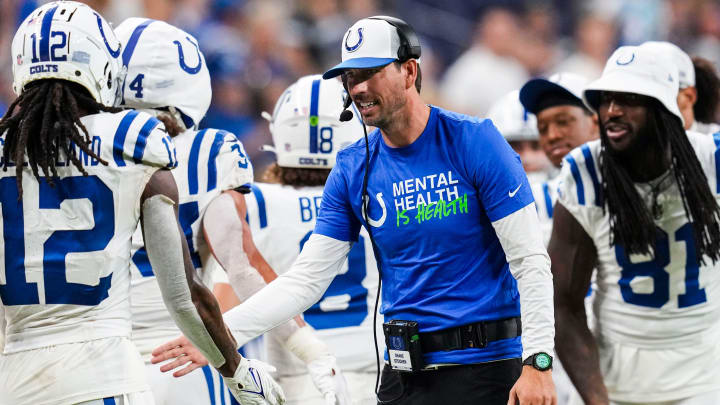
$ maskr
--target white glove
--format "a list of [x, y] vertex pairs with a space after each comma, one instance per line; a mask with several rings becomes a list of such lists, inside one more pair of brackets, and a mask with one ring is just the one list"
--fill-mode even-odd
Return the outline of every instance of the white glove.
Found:
[[308, 325], [299, 329], [289, 337], [285, 343], [286, 348], [294, 354], [306, 364], [313, 383], [325, 399], [326, 405], [351, 405], [350, 395], [344, 377], [337, 366], [336, 359], [331, 353], [327, 345], [316, 336], [313, 329]]
[[281, 405], [285, 403], [285, 396], [282, 389], [278, 383], [271, 377], [270, 372], [274, 372], [275, 368], [258, 360], [242, 358], [232, 378], [223, 377], [224, 382], [232, 394], [239, 403], [243, 405]]
[[311, 378], [314, 384], [324, 397], [326, 405], [351, 405], [350, 394], [344, 377], [337, 365], [335, 356], [328, 355], [316, 359], [306, 364]]

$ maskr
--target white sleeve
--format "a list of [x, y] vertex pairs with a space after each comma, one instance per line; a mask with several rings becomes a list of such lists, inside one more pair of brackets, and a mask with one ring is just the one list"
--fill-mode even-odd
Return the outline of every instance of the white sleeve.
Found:
[[301, 313], [318, 301], [341, 269], [351, 248], [351, 242], [341, 241], [322, 235], [312, 234], [299, 256], [289, 270], [242, 304], [225, 313], [224, 318], [239, 345], [243, 344]]
[[534, 202], [520, 210], [492, 223], [506, 256], [512, 274], [517, 281], [521, 305], [523, 359], [539, 352], [553, 353], [554, 343], [554, 318], [552, 274], [550, 268], [550, 260], [544, 245], [539, 222]]

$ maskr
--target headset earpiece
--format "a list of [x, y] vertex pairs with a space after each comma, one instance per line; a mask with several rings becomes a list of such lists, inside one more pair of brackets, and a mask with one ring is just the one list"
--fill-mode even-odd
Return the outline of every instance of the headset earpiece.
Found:
[[421, 55], [421, 47], [417, 35], [411, 26], [399, 18], [387, 16], [375, 16], [373, 17], [369, 17], [369, 19], [383, 20], [396, 28], [401, 42], [397, 55], [400, 62], [404, 62], [410, 59], [419, 59]]

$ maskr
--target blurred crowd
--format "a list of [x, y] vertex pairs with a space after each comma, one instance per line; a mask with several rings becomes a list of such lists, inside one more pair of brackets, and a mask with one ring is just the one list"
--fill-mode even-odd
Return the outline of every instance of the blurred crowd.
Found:
[[[354, 21], [366, 16], [382, 14], [398, 16], [411, 24], [419, 34], [422, 43], [423, 97], [434, 104], [468, 114], [484, 116], [492, 104], [507, 93], [520, 88], [529, 78], [564, 71], [579, 73], [591, 80], [598, 77], [610, 53], [619, 45], [636, 45], [648, 40], [666, 40], [675, 43], [692, 56], [701, 56], [720, 65], [720, 2], [713, 0], [507, 0], [503, 1], [479, 0], [283, 0], [95, 0], [86, 2], [99, 11], [112, 23], [117, 24], [130, 16], [141, 16], [168, 21], [195, 35], [206, 57], [213, 83], [212, 106], [200, 126], [226, 129], [239, 135], [259, 172], [273, 157], [259, 150], [260, 146], [271, 141], [266, 123], [260, 116], [261, 111], [272, 111], [274, 102], [285, 88], [300, 76], [321, 72], [340, 61], [340, 39]], [[27, 14], [44, 1], [32, 0], [0, 0], [0, 112], [4, 113], [7, 104], [13, 99], [10, 46], [14, 31]]]

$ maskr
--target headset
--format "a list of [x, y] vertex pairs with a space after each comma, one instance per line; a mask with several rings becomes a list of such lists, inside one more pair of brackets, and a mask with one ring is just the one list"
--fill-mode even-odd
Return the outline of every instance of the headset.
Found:
[[[402, 63], [411, 59], [419, 59], [421, 56], [421, 46], [417, 34], [411, 26], [401, 19], [389, 16], [374, 16], [367, 19], [381, 20], [386, 22], [396, 28], [400, 41], [400, 45], [397, 51], [398, 62]], [[349, 109], [352, 100], [349, 94], [349, 90], [346, 83], [343, 79], [343, 85], [347, 91], [348, 95], [345, 101], [343, 110], [338, 120], [343, 122], [351, 120], [354, 114]]]
[[[379, 276], [373, 318], [373, 335], [375, 346], [376, 362], [377, 372], [376, 376], [375, 393], [379, 404], [391, 403], [402, 396], [404, 392], [404, 386], [397, 398], [387, 401], [379, 400], [378, 393], [380, 374], [380, 362], [378, 350], [377, 335], [376, 331], [378, 307], [382, 281], [382, 267], [376, 243], [369, 223], [368, 212], [370, 200], [367, 190], [370, 160], [370, 154], [368, 137], [365, 123], [361, 120], [364, 132], [365, 146], [366, 151], [365, 158], [365, 166], [363, 179], [361, 196], [362, 200], [362, 209], [365, 221], [368, 225], [366, 229], [368, 233], [376, 260]], [[405, 62], [410, 59], [419, 59], [421, 55], [421, 48], [419, 40], [413, 28], [404, 21], [398, 18], [387, 16], [374, 16], [367, 19], [382, 20], [396, 28], [400, 41], [400, 45], [397, 52], [398, 60], [401, 63]], [[353, 119], [353, 113], [349, 109], [352, 102], [347, 84], [344, 79], [342, 82], [347, 94], [344, 104], [343, 110], [340, 115], [339, 120], [344, 122]]]

